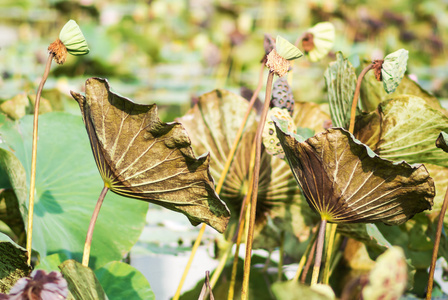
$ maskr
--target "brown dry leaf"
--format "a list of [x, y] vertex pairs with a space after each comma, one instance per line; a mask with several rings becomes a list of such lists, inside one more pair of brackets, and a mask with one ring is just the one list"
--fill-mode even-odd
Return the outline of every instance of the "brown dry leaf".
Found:
[[292, 170], [307, 199], [310, 206], [319, 213], [322, 219], [337, 223], [364, 223], [383, 222], [387, 224], [394, 225], [403, 223], [417, 213], [432, 207], [435, 190], [433, 180], [423, 165], [412, 166], [404, 162], [395, 164], [378, 156], [366, 146], [353, 138], [351, 134], [340, 128], [330, 129], [306, 140], [299, 136], [288, 133], [280, 120], [276, 120], [277, 134], [282, 145]]
[[164, 123], [158, 118], [156, 105], [142, 105], [134, 103], [128, 99], [111, 92], [108, 82], [104, 79], [91, 78], [86, 81], [86, 97], [72, 91], [72, 95], [79, 103], [97, 165], [106, 186], [116, 193], [124, 196], [154, 203], [175, 211], [185, 214], [193, 225], [205, 222], [220, 232], [225, 230], [230, 216], [227, 207], [219, 198], [214, 189], [214, 182], [209, 171], [209, 155], [204, 155], [196, 158], [193, 153], [187, 133], [181, 124], [176, 122]]

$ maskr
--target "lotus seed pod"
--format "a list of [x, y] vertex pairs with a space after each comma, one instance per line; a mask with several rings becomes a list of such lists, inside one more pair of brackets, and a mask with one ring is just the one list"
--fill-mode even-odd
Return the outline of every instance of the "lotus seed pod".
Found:
[[400, 83], [403, 77], [406, 70], [408, 57], [408, 51], [404, 49], [400, 49], [386, 56], [382, 65], [381, 75], [382, 75], [383, 86], [386, 92], [389, 94], [394, 92]]
[[277, 36], [276, 41], [276, 50], [278, 54], [287, 60], [293, 60], [301, 57], [303, 54], [300, 50], [288, 41], [280, 36]]
[[399, 247], [394, 246], [390, 248], [376, 259], [376, 263], [369, 275], [369, 282], [362, 291], [363, 299], [366, 300], [395, 299], [399, 299], [405, 290], [407, 282], [407, 267], [403, 250]]
[[271, 117], [274, 116], [279, 119], [286, 120], [288, 123], [288, 130], [291, 132], [296, 133], [296, 127], [293, 120], [289, 114], [287, 110], [276, 107], [270, 109], [267, 116], [262, 135], [263, 143], [266, 149], [266, 153], [276, 156], [283, 159], [284, 157], [284, 152], [279, 140], [277, 137], [275, 127], [273, 121]]
[[287, 110], [291, 116], [293, 115], [294, 105], [294, 100], [292, 92], [288, 83], [287, 79], [283, 78], [279, 78], [274, 82], [271, 101], [271, 107], [276, 107]]
[[335, 29], [333, 24], [329, 22], [322, 22], [317, 24], [311, 28], [307, 30], [307, 33], [302, 41], [305, 52], [307, 56], [310, 61], [315, 62], [320, 60], [327, 55], [333, 46], [335, 38]]
[[70, 20], [65, 24], [60, 33], [59, 38], [67, 49], [68, 53], [76, 56], [88, 54], [90, 50], [89, 49], [85, 38], [76, 22], [74, 20]]

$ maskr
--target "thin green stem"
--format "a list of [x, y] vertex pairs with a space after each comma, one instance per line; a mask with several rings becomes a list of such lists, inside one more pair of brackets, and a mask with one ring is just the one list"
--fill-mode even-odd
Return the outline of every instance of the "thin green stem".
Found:
[[312, 276], [311, 285], [317, 284], [319, 276], [320, 266], [321, 268], [322, 255], [325, 239], [325, 230], [327, 222], [325, 219], [321, 221], [317, 242], [315, 259], [315, 263], [313, 268], [313, 272]]
[[314, 256], [316, 252], [316, 248], [317, 240], [315, 240], [312, 244], [311, 250], [310, 250], [307, 261], [302, 274], [301, 279], [301, 283], [304, 284], [306, 280], [307, 275], [314, 258]]
[[443, 228], [443, 222], [445, 214], [448, 204], [448, 187], [445, 195], [444, 200], [439, 216], [437, 227], [436, 235], [432, 256], [429, 274], [428, 285], [427, 289], [426, 298], [428, 300], [430, 300], [432, 295], [434, 277], [434, 273], [438, 254], [439, 244], [440, 246], [441, 235]]
[[89, 225], [86, 237], [83, 254], [82, 263], [83, 266], [88, 267], [89, 260], [90, 256], [91, 245], [93, 234], [94, 229], [96, 222], [98, 216], [103, 202], [106, 194], [109, 189], [108, 187], [104, 186], [98, 199], [92, 216]]
[[354, 132], [355, 119], [356, 115], [356, 109], [360, 92], [360, 91], [362, 80], [367, 72], [373, 68], [374, 64], [372, 63], [363, 69], [358, 77], [354, 95], [351, 108], [350, 124], [349, 128], [349, 132], [352, 133]]
[[34, 208], [35, 186], [36, 172], [37, 150], [38, 128], [38, 123], [39, 107], [41, 95], [44, 86], [49, 74], [53, 57], [53, 53], [50, 53], [47, 60], [44, 73], [36, 94], [34, 113], [33, 132], [32, 152], [31, 163], [30, 185], [29, 196], [28, 214], [27, 235], [27, 242], [26, 244], [28, 257], [27, 262], [29, 266], [31, 264], [32, 240], [33, 220]]
[[335, 239], [337, 224], [333, 223], [331, 226], [328, 244], [328, 247], [326, 253], [325, 268], [324, 266], [323, 282], [324, 284], [328, 284], [330, 275], [331, 258], [332, 256]]
[[[227, 174], [230, 168], [234, 156], [246, 124], [249, 116], [252, 110], [252, 108], [262, 87], [262, 80], [263, 76], [264, 64], [261, 64], [261, 70], [260, 70], [258, 86], [254, 92], [250, 101], [241, 125], [237, 133], [231, 149], [227, 157], [225, 165], [222, 171], [218, 182], [215, 190], [217, 194], [220, 194], [223, 185]], [[181, 281], [178, 286], [177, 291], [175, 295], [172, 300], [178, 300], [180, 295], [180, 291], [182, 287], [189, 270], [191, 263], [194, 258], [196, 252], [192, 251], [190, 255], [189, 262], [184, 270]], [[200, 243], [202, 238], [203, 233], [205, 230], [205, 224], [203, 224], [195, 242], [195, 245]]]
[[[250, 203], [249, 199], [251, 199], [252, 191], [253, 186], [250, 184], [248, 192], [244, 199], [240, 214], [238, 233], [236, 240], [236, 247], [233, 261], [231, 278], [229, 287], [228, 296], [228, 300], [233, 300], [234, 296], [234, 290], [236, 279], [238, 262], [239, 258], [239, 250], [243, 233], [246, 232], [247, 226], [245, 226], [249, 223], [250, 217]], [[250, 159], [249, 168], [249, 183], [252, 179], [255, 160], [255, 143], [253, 143]]]
[[283, 271], [284, 253], [284, 247], [285, 233], [283, 230], [281, 233], [280, 240], [281, 238], [280, 245], [279, 254], [278, 273], [277, 281], [281, 281], [282, 279]]
[[274, 74], [274, 72], [270, 71], [267, 80], [265, 98], [264, 106], [257, 129], [255, 140], [256, 151], [252, 185], [253, 185], [249, 227], [246, 243], [246, 251], [244, 269], [242, 292], [241, 299], [244, 300], [248, 299], [248, 291], [250, 271], [252, 250], [253, 236], [255, 221], [257, 201], [259, 175], [261, 159], [262, 134], [269, 109], [272, 90], [272, 85]]
[[299, 260], [299, 265], [296, 273], [292, 281], [296, 281], [297, 282], [307, 261], [307, 257], [309, 254], [311, 250], [317, 236], [317, 231], [315, 231], [312, 236], [307, 246], [303, 255], [302, 256], [300, 262]]

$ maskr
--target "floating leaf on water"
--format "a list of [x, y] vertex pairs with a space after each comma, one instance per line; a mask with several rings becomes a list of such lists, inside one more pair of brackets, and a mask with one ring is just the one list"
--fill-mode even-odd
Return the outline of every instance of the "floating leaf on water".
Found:
[[402, 224], [417, 213], [432, 207], [435, 190], [433, 180], [423, 165], [413, 166], [403, 162], [397, 164], [379, 157], [369, 148], [357, 140], [348, 132], [340, 128], [333, 128], [305, 140], [301, 137], [288, 132], [286, 122], [276, 119], [275, 123], [278, 136], [292, 170], [309, 204], [322, 218], [335, 223], [368, 223], [381, 222], [392, 225]]
[[164, 123], [158, 118], [156, 105], [143, 105], [137, 104], [111, 91], [108, 83], [105, 79], [91, 78], [86, 81], [86, 96], [72, 92], [72, 96], [78, 101], [88, 133], [96, 163], [105, 185], [117, 194], [157, 204], [172, 210], [185, 214], [193, 225], [204, 222], [221, 232], [225, 230], [230, 215], [226, 206], [219, 198], [214, 189], [214, 182], [209, 171], [209, 155], [204, 155], [196, 158], [193, 153], [187, 133], [181, 124], [176, 122]]
[[330, 63], [324, 74], [324, 76], [328, 92], [328, 97], [332, 122], [334, 127], [349, 128], [351, 106], [356, 86], [357, 79], [355, 70], [349, 61], [343, 57], [342, 52], [336, 52], [336, 61]]
[[335, 29], [333, 24], [329, 22], [321, 22], [308, 29], [307, 32], [312, 34], [312, 41], [314, 46], [312, 50], [306, 52], [307, 57], [310, 61], [315, 62], [320, 60], [327, 55], [333, 46], [335, 38]]
[[403, 251], [400, 247], [394, 246], [385, 251], [382, 255], [380, 255], [376, 261], [375, 267], [372, 269], [369, 275], [369, 281], [362, 291], [363, 299], [368, 300], [393, 299], [399, 299], [405, 291], [407, 283], [407, 268], [406, 259]]
[[277, 36], [276, 41], [276, 50], [280, 56], [281, 56], [287, 60], [293, 60], [301, 57], [303, 54], [300, 50], [288, 41], [282, 37], [281, 36]]
[[404, 49], [400, 49], [386, 56], [383, 63], [381, 72], [383, 84], [385, 91], [389, 94], [395, 91], [402, 79], [406, 70], [407, 66], [408, 55], [408, 51]]

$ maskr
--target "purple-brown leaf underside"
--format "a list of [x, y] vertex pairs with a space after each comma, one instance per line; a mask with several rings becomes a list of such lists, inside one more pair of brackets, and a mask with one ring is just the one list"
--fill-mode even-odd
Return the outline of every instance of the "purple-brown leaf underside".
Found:
[[432, 207], [435, 190], [433, 180], [423, 165], [413, 166], [403, 162], [397, 164], [379, 157], [364, 145], [354, 140], [351, 134], [340, 128], [334, 128], [318, 134], [301, 143], [294, 137], [284, 132], [279, 128], [277, 122], [277, 132], [292, 170], [307, 199], [310, 206], [324, 218], [331, 222], [340, 223], [364, 223], [383, 222], [391, 225], [395, 225], [403, 223], [417, 213]]
[[203, 221], [222, 233], [226, 228], [230, 215], [226, 206], [219, 198], [214, 189], [214, 182], [209, 171], [209, 155], [204, 155], [196, 158], [193, 153], [188, 135], [182, 125], [176, 122], [164, 123], [158, 118], [156, 105], [142, 105], [134, 103], [128, 99], [111, 92], [108, 82], [104, 79], [91, 78], [86, 81], [86, 96], [72, 92], [72, 96], [79, 103], [90, 141], [95, 160], [104, 182], [113, 192], [125, 196], [157, 204], [178, 212], [185, 214], [194, 226]]

